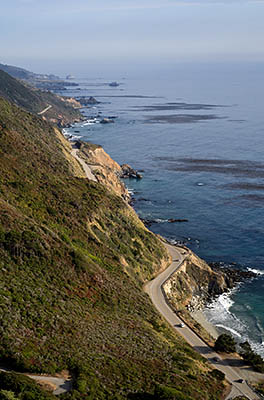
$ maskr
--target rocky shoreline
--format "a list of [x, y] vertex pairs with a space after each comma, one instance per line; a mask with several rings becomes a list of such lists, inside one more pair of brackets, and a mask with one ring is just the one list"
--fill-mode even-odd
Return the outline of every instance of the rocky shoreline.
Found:
[[225, 293], [227, 293], [232, 289], [233, 289], [239, 284], [247, 280], [254, 279], [257, 275], [253, 272], [237, 269], [239, 268], [232, 268], [223, 266], [222, 263], [217, 263], [208, 263], [211, 269], [216, 273], [223, 276], [224, 280], [224, 286], [217, 285], [215, 281], [212, 281], [208, 288], [208, 290], [204, 290], [202, 285], [200, 289], [200, 293], [194, 295], [191, 301], [187, 306], [188, 311], [193, 312], [204, 309], [207, 306], [219, 296]]
[[[257, 275], [252, 272], [238, 269], [225, 266], [221, 263], [207, 263], [202, 260], [186, 247], [190, 255], [183, 266], [182, 270], [173, 275], [164, 286], [165, 293], [171, 306], [179, 312], [183, 312], [194, 313], [202, 310], [220, 295], [229, 291], [245, 280], [252, 279]], [[132, 200], [120, 179], [142, 179], [142, 174], [128, 164], [124, 164], [119, 167], [110, 165], [99, 145], [96, 150], [92, 145], [79, 142], [81, 152], [83, 156], [97, 175], [102, 184], [110, 180], [110, 188], [118, 191], [129, 204], [133, 206], [133, 198]], [[164, 222], [171, 223], [182, 223], [189, 221], [185, 218], [170, 218]], [[155, 220], [143, 220], [142, 221], [147, 228], [158, 221]], [[89, 98], [88, 102], [95, 103], [95, 98]], [[114, 174], [111, 173], [112, 167]], [[204, 325], [205, 329], [209, 328]]]
[[204, 308], [219, 296], [228, 292], [242, 282], [256, 277], [255, 273], [235, 268], [229, 268], [220, 263], [214, 263], [210, 266], [185, 246], [188, 255], [180, 267], [165, 283], [163, 287], [168, 303], [189, 326], [210, 345], [213, 345], [215, 339], [218, 335], [217, 329], [207, 321], [203, 312]]

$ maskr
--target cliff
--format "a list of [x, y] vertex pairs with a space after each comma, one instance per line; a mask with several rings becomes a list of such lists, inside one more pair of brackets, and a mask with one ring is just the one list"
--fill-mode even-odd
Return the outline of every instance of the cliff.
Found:
[[[198, 323], [192, 313], [202, 308], [215, 297], [229, 290], [245, 279], [250, 279], [255, 276], [253, 273], [236, 269], [223, 268], [218, 265], [214, 265], [210, 266], [191, 251], [187, 250], [187, 257], [179, 269], [164, 285], [164, 291], [170, 305], [187, 324], [200, 336], [211, 345], [214, 346], [214, 337]], [[217, 335], [217, 331], [211, 334]]]
[[71, 154], [71, 147], [59, 130], [37, 117], [0, 98], [0, 332], [0, 363], [18, 370], [53, 374], [68, 369], [74, 380], [73, 392], [64, 395], [64, 399], [76, 399], [88, 398], [114, 400], [135, 399], [139, 398], [160, 399], [167, 393], [189, 400], [219, 400], [224, 386], [213, 374], [210, 367], [205, 360], [178, 337], [156, 311], [147, 295], [142, 290], [143, 283], [151, 278], [170, 261], [164, 247], [157, 237], [146, 229], [133, 210], [122, 197], [122, 191], [114, 179], [110, 186], [105, 185], [111, 168], [119, 168], [100, 148], [82, 145], [83, 157], [89, 157], [89, 163], [100, 169], [103, 182], [92, 182], [87, 179], [80, 164]]
[[188, 248], [188, 255], [178, 271], [168, 280], [164, 286], [165, 292], [170, 302], [178, 309], [185, 307], [189, 310], [195, 310], [204, 307], [206, 303], [207, 303], [215, 297], [226, 292], [244, 279], [249, 279], [255, 276], [254, 273], [236, 269], [222, 268], [215, 264], [210, 266], [190, 250]]
[[189, 309], [201, 307], [209, 300], [213, 297], [227, 291], [232, 285], [232, 283], [226, 274], [221, 272], [213, 271], [207, 263], [189, 250], [188, 252], [188, 256], [178, 271], [168, 280], [164, 286], [165, 293], [172, 303], [178, 308], [188, 306]]
[[104, 150], [101, 146], [92, 144], [91, 143], [77, 142], [77, 146], [79, 149], [79, 155], [89, 166], [99, 182], [105, 186], [110, 190], [122, 197], [124, 200], [128, 201], [130, 198], [129, 194], [125, 186], [121, 181], [119, 177], [123, 173], [120, 165], [113, 160], [111, 158]]

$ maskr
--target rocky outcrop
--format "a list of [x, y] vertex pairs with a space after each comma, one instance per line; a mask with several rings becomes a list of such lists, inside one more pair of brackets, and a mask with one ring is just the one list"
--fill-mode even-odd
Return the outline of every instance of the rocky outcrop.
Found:
[[[161, 221], [162, 220], [157, 219], [151, 220], [153, 219], [145, 219], [141, 218], [142, 222], [148, 227], [152, 226], [153, 224], [157, 224], [161, 222]], [[180, 219], [170, 218], [167, 220], [163, 220], [162, 222], [167, 223], [177, 223], [188, 222], [188, 219]], [[142, 198], [144, 199], [137, 199], [137, 203], [139, 201], [149, 201], [149, 200]]]
[[130, 196], [124, 184], [120, 181], [120, 176], [122, 172], [120, 165], [111, 158], [104, 150], [101, 146], [90, 143], [80, 141], [76, 143], [79, 149], [79, 157], [83, 158], [85, 162], [89, 165], [98, 182], [104, 184], [107, 188], [111, 190], [120, 196], [126, 201], [130, 201]]
[[69, 98], [60, 96], [60, 99], [65, 102], [72, 106], [73, 108], [77, 109], [81, 108], [81, 103], [74, 98], [70, 97], [72, 98]]
[[172, 223], [181, 222], [179, 223], [184, 222], [188, 222], [188, 219], [179, 219], [172, 218], [168, 219], [169, 224], [170, 223]]
[[78, 101], [82, 106], [93, 105], [101, 103], [94, 98], [95, 97], [90, 96], [89, 98], [83, 97], [78, 98]]
[[127, 164], [122, 164], [121, 167], [122, 172], [120, 176], [122, 178], [127, 178], [142, 179], [142, 175], [137, 171]]
[[114, 119], [108, 118], [107, 117], [103, 118], [100, 122], [102, 124], [114, 123], [115, 122]]
[[245, 279], [251, 278], [256, 275], [252, 273], [235, 269], [221, 268], [215, 264], [212, 269], [208, 264], [192, 252], [189, 249], [189, 254], [180, 268], [164, 285], [164, 290], [169, 300], [175, 309], [186, 308], [191, 311], [201, 308], [213, 298], [227, 291], [235, 286], [239, 282]]

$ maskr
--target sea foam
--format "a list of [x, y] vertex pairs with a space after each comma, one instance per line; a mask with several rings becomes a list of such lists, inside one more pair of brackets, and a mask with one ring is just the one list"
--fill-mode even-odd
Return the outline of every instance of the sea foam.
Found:
[[215, 326], [221, 328], [230, 332], [234, 335], [240, 338], [242, 337], [241, 334], [239, 334], [236, 330], [224, 325], [220, 324], [216, 324]]
[[246, 269], [250, 272], [252, 272], [258, 275], [264, 275], [264, 271], [263, 270], [259, 270], [254, 268], [249, 268], [249, 267]]

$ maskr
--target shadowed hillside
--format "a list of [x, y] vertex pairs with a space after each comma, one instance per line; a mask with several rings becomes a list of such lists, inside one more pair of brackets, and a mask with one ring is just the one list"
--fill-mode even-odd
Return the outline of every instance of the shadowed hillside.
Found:
[[51, 106], [42, 116], [49, 121], [55, 123], [59, 122], [64, 123], [72, 122], [74, 119], [78, 120], [82, 117], [78, 110], [74, 109], [71, 103], [65, 98], [60, 97], [50, 92], [45, 92], [26, 85], [20, 81], [19, 81], [0, 69], [0, 96], [29, 112], [36, 114], [40, 113], [48, 107]]
[[84, 177], [82, 169], [70, 154], [70, 147], [59, 131], [55, 129], [39, 118], [0, 99], [0, 337], [0, 363], [11, 366], [15, 370], [54, 373], [65, 369], [69, 369], [74, 379], [74, 390], [61, 398], [68, 399], [168, 399], [200, 400], [219, 399], [223, 386], [206, 362], [175, 334], [153, 308], [149, 298], [142, 290], [142, 284], [168, 263], [168, 256], [161, 242], [145, 228], [134, 212], [121, 197], [101, 184], [87, 181]]

